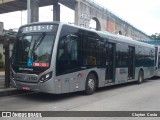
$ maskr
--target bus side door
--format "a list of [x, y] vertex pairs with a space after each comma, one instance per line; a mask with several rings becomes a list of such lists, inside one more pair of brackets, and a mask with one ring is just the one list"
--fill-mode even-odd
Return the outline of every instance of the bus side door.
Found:
[[106, 83], [113, 83], [115, 79], [115, 44], [107, 42], [106, 45], [106, 74], [105, 79], [106, 77], [105, 81], [106, 79]]
[[129, 46], [128, 57], [128, 79], [130, 80], [135, 78], [135, 47]]

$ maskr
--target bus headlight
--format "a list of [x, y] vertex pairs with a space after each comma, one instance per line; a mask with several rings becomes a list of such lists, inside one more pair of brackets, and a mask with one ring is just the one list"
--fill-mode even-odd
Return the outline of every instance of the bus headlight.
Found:
[[44, 75], [40, 78], [40, 82], [42, 83], [52, 78], [52, 72], [50, 72]]

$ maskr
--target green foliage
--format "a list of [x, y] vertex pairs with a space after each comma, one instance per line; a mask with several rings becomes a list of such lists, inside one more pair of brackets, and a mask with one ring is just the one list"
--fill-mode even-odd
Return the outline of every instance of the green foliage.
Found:
[[2, 60], [2, 54], [0, 52], [0, 60]]
[[0, 68], [4, 68], [4, 62], [2, 61], [0, 61]]
[[160, 40], [160, 33], [154, 33], [156, 34], [152, 34], [151, 37], [155, 40]]

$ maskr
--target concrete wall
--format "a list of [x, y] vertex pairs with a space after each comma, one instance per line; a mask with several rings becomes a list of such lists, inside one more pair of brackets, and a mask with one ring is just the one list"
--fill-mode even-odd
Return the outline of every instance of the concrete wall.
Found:
[[[59, 2], [75, 10], [75, 24], [81, 26], [89, 28], [90, 20], [93, 19], [97, 22], [97, 30], [106, 31], [108, 31], [114, 34], [122, 33], [122, 35], [128, 36], [134, 38], [132, 39], [141, 40], [149, 40], [150, 38], [149, 36], [144, 33], [128, 23], [115, 15], [111, 12], [109, 11], [105, 8], [99, 5], [92, 0], [53, 0], [52, 2], [49, 0], [45, 0], [45, 2], [46, 3], [54, 5], [54, 14], [54, 20], [59, 20], [60, 9], [58, 3]], [[31, 17], [32, 18], [31, 22], [35, 22], [38, 21], [38, 6], [41, 5], [44, 1], [40, 0], [39, 2], [36, 0], [32, 0], [31, 3], [31, 8], [32, 12]], [[12, 2], [10, 1], [14, 1], [13, 3], [16, 3], [21, 5], [23, 10], [25, 5], [26, 7], [26, 3], [23, 1], [24, 2], [19, 2], [19, 0], [0, 0], [0, 3], [5, 3], [9, 4], [9, 2], [12, 9], [14, 7], [13, 11], [14, 10], [16, 9], [14, 5], [15, 4], [11, 4]], [[5, 8], [3, 8], [2, 11], [6, 12]]]
[[1, 3], [5, 3], [10, 2], [15, 0], [0, 0], [0, 5]]
[[127, 22], [118, 17], [106, 9], [102, 7], [96, 3], [92, 1], [88, 0], [77, 0], [77, 4], [75, 6], [75, 24], [81, 26], [88, 28], [89, 28], [90, 20], [93, 19], [100, 25], [98, 26], [97, 30], [106, 31], [108, 31], [114, 34], [118, 34], [120, 33], [125, 36], [131, 37], [136, 40], [150, 40], [150, 37], [144, 33], [133, 26], [131, 25]]
[[100, 23], [99, 29], [97, 30], [106, 30], [107, 21], [106, 23], [107, 14], [105, 14], [97, 9], [93, 6], [90, 5], [90, 4], [80, 0], [79, 2], [78, 0], [78, 2], [75, 9], [75, 24], [83, 27], [89, 28], [90, 20], [93, 19]]

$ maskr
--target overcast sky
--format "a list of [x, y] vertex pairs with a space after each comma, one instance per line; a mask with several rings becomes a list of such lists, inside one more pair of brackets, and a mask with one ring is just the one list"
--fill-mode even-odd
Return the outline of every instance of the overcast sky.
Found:
[[[95, 1], [111, 11], [121, 18], [128, 22], [137, 28], [141, 30], [145, 33], [149, 35], [156, 33], [160, 33], [160, 0], [93, 0]], [[0, 15], [0, 22], [4, 22], [4, 28], [7, 29], [17, 28], [22, 25], [27, 23], [27, 15], [26, 11], [18, 11], [18, 12], [3, 14]], [[61, 6], [61, 21], [74, 23], [74, 11], [70, 9], [63, 6]], [[46, 7], [40, 8], [40, 17], [39, 21], [52, 21], [53, 15], [52, 6], [50, 6]]]

